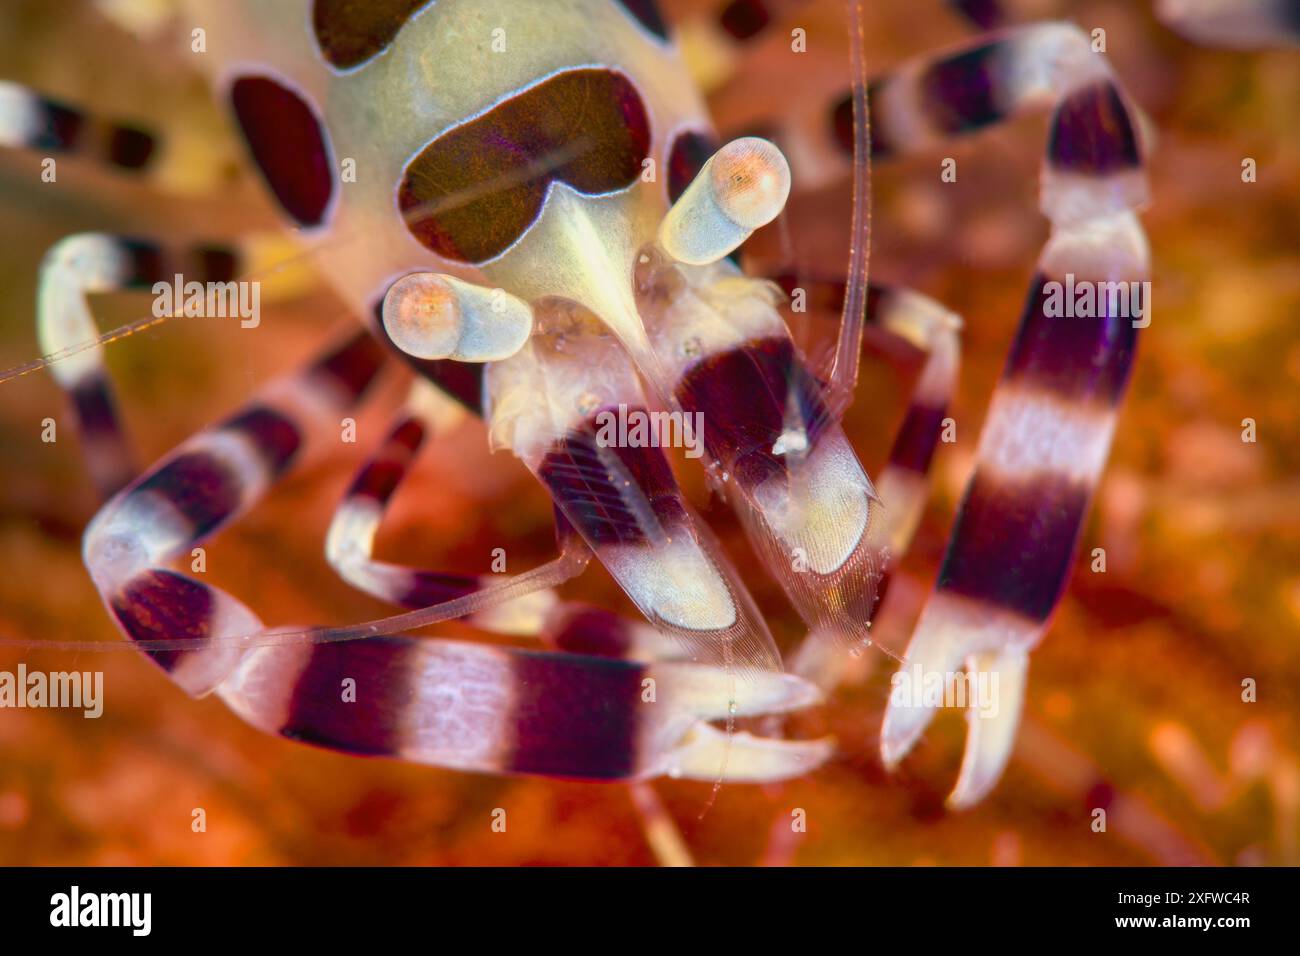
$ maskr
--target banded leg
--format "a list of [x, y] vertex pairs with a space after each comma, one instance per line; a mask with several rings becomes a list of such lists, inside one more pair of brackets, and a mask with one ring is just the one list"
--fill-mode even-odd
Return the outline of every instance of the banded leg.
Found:
[[97, 233], [85, 233], [68, 236], [52, 246], [42, 262], [38, 287], [37, 330], [41, 349], [51, 360], [50, 371], [71, 400], [88, 468], [96, 485], [106, 499], [132, 480], [136, 470], [104, 363], [103, 345], [83, 348], [100, 337], [87, 300], [87, 294], [150, 288], [159, 281], [170, 285], [177, 274], [202, 283], [230, 283], [241, 269], [242, 254], [232, 248], [214, 245], [171, 249], [150, 241]]
[[[1118, 404], [1128, 379], [1138, 328], [1149, 324], [1144, 290], [1149, 268], [1147, 243], [1134, 212], [1147, 198], [1140, 142], [1133, 114], [1104, 64], [1074, 27], [1049, 25], [1017, 30], [954, 55], [908, 67], [876, 87], [882, 148], [898, 151], [984, 126], [1049, 93], [1056, 98], [1039, 201], [1052, 226], [1011, 352], [981, 433], [975, 471], [966, 490], [936, 586], [924, 608], [906, 655], [915, 673], [990, 672], [999, 678], [997, 706], [968, 710], [969, 732], [962, 769], [949, 803], [956, 808], [974, 804], [996, 784], [1013, 745], [1024, 693], [1029, 650], [1039, 642], [1073, 565], [1075, 548], [1091, 496], [1108, 452]], [[931, 707], [891, 699], [882, 730], [882, 758], [892, 767], [910, 750], [934, 714]], [[1092, 289], [1091, 304], [1075, 310], [1075, 290]], [[1063, 294], [1071, 296], [1070, 311], [1063, 311]]]
[[[356, 404], [382, 365], [382, 349], [364, 332], [323, 356], [302, 374], [272, 383], [243, 411], [194, 436], [111, 498], [86, 528], [82, 554], [94, 582], [120, 629], [189, 693], [198, 697], [212, 691], [239, 661], [241, 648], [221, 645], [220, 640], [256, 634], [265, 630], [257, 616], [234, 596], [167, 568], [167, 564], [239, 517], [291, 468], [325, 447], [326, 436], [335, 431], [340, 413]], [[192, 641], [196, 649], [149, 647], [152, 641]]]
[[[165, 567], [167, 562], [238, 517], [286, 471], [321, 446], [340, 412], [358, 399], [382, 362], [379, 346], [365, 334], [336, 349], [301, 376], [270, 386], [251, 407], [191, 440], [113, 498], [87, 529], [83, 551], [93, 579], [122, 630], [191, 695], [214, 692], [251, 724], [271, 732], [353, 754], [393, 756], [460, 769], [616, 779], [671, 773], [712, 780], [724, 765], [731, 780], [767, 780], [803, 773], [827, 755], [827, 742], [786, 742], [728, 736], [706, 723], [731, 714], [765, 713], [810, 705], [819, 698], [816, 689], [794, 677], [773, 673], [740, 686], [723, 670], [669, 662], [652, 664], [395, 636], [327, 643], [258, 644], [234, 639], [266, 631], [257, 616], [234, 596]], [[346, 678], [356, 681], [356, 702], [345, 701], [339, 689]]]
[[75, 155], [132, 173], [146, 174], [153, 170], [159, 155], [154, 134], [128, 122], [101, 118], [12, 82], [0, 80], [0, 148], [8, 147], [50, 153]]
[[[403, 410], [381, 446], [358, 473], [336, 511], [325, 542], [328, 562], [353, 586], [381, 600], [411, 609], [422, 608], [469, 595], [504, 580], [496, 575], [486, 577], [438, 572], [393, 564], [373, 558], [374, 541], [388, 504], [429, 434], [441, 423], [450, 423], [459, 417], [428, 383], [417, 381]], [[484, 608], [467, 619], [481, 629], [506, 634], [536, 634], [545, 627], [549, 615], [558, 602], [553, 590], [543, 589], [515, 600]], [[563, 541], [571, 551], [587, 551], [580, 538], [572, 536]]]
[[[1076, 25], [1062, 22], [1044, 22], [1002, 30], [941, 54], [908, 61], [889, 74], [873, 79], [866, 87], [872, 122], [871, 153], [875, 159], [888, 159], [921, 153], [955, 137], [969, 135], [1034, 109], [1056, 108], [1068, 98], [1097, 83], [1114, 84], [1104, 57], [1092, 52], [1089, 39]], [[846, 93], [834, 99], [828, 125], [843, 156], [851, 156], [853, 146], [852, 96]], [[1124, 106], [1135, 116], [1142, 115], [1129, 103]]]
[[1156, 0], [1156, 15], [1165, 25], [1189, 40], [1209, 46], [1245, 49], [1276, 47], [1293, 47], [1300, 43], [1300, 4], [1293, 0]]
[[[1192, 42], [1208, 46], [1247, 49], [1294, 46], [1300, 43], [1300, 5], [1293, 0], [1152, 0], [1157, 18], [1169, 28]], [[993, 30], [1011, 22], [1004, 0], [947, 0], [948, 5], [958, 14], [983, 30]], [[1016, 13], [1014, 2], [1011, 12]]]

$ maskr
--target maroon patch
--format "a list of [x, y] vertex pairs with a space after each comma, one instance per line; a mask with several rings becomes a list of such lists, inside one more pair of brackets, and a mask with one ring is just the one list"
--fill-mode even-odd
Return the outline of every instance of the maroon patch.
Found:
[[656, 0], [616, 0], [617, 4], [625, 10], [633, 17], [647, 30], [662, 40], [668, 40], [668, 30]]
[[581, 654], [600, 657], [625, 658], [633, 648], [630, 621], [601, 608], [580, 604], [574, 604], [564, 609], [562, 620], [553, 639], [556, 646], [567, 653]]
[[963, 499], [939, 576], [939, 588], [1012, 610], [1034, 621], [1046, 621], [1061, 595], [1074, 561], [1075, 547], [1089, 503], [1089, 490], [1065, 478], [1053, 476], [1023, 480], [998, 480], [977, 469]]
[[[211, 622], [214, 605], [212, 592], [204, 585], [173, 572], [161, 569], [152, 569], [135, 576], [111, 602], [114, 614], [125, 633], [134, 641], [204, 639], [211, 636]], [[166, 671], [171, 672], [186, 651], [176, 650], [146, 650], [147, 655]]]
[[823, 400], [821, 387], [807, 368], [788, 337], [782, 336], [752, 340], [736, 348], [720, 351], [695, 363], [681, 378], [675, 392], [685, 410], [702, 412], [708, 421], [702, 437], [709, 454], [722, 461], [741, 486], [751, 490], [768, 479], [786, 473], [786, 458], [770, 451], [792, 417], [804, 425], [810, 446], [815, 446], [830, 419]]
[[[313, 647], [307, 664], [297, 679], [281, 734], [286, 738], [358, 755], [387, 756], [398, 754], [402, 744], [402, 729], [413, 695], [411, 683], [419, 673], [418, 641], [405, 638], [380, 636], [361, 641], [322, 644]], [[343, 701], [338, 690], [348, 678], [355, 680], [358, 693], [356, 702]]]
[[289, 468], [297, 454], [302, 440], [298, 428], [291, 420], [275, 410], [265, 406], [253, 405], [225, 422], [222, 427], [225, 431], [238, 433], [251, 442], [256, 449], [262, 462], [273, 477], [279, 477]]
[[1094, 316], [1055, 317], [1048, 305], [1049, 296], [1048, 283], [1055, 280], [1061, 284], [1064, 301], [1077, 296], [1068, 279], [1053, 280], [1041, 273], [1035, 276], [1028, 295], [1020, 326], [1007, 360], [1003, 377], [1048, 390], [1074, 403], [1097, 398], [1118, 405], [1126, 388], [1136, 354], [1137, 332], [1133, 327], [1131, 301], [1127, 309], [1117, 298], [1114, 310], [1107, 294], [1098, 295]]
[[206, 536], [233, 516], [243, 500], [243, 486], [240, 477], [215, 456], [201, 450], [184, 452], [167, 462], [141, 481], [132, 494], [156, 493], [178, 510], [191, 525], [190, 537], [196, 540]]
[[607, 69], [586, 68], [565, 71], [504, 101], [477, 118], [443, 133], [409, 161], [398, 189], [398, 201], [409, 230], [423, 246], [448, 259], [478, 264], [501, 253], [521, 236], [539, 216], [552, 182], [563, 182], [584, 195], [612, 193], [634, 184], [650, 146], [650, 123], [640, 96], [627, 76]]
[[199, 277], [205, 282], [225, 282], [234, 280], [238, 273], [239, 264], [237, 255], [229, 249], [218, 247], [198, 247], [192, 254]]
[[1048, 160], [1057, 168], [1083, 174], [1100, 176], [1135, 168], [1142, 164], [1136, 133], [1130, 120], [1128, 110], [1115, 86], [1110, 82], [1102, 81], [1072, 94], [1062, 102], [1056, 113], [1048, 146]]
[[154, 152], [155, 142], [151, 135], [136, 128], [124, 126], [113, 126], [108, 134], [107, 157], [109, 162], [124, 169], [141, 169], [148, 163]]
[[[882, 123], [879, 105], [888, 77], [869, 82], [866, 89], [867, 110], [870, 123], [870, 153], [873, 158], [890, 158], [895, 151], [890, 141], [887, 127]], [[852, 156], [855, 148], [855, 132], [853, 110], [853, 96], [850, 92], [832, 105], [831, 122], [835, 141], [847, 155]]]
[[479, 591], [481, 588], [476, 578], [465, 576], [418, 570], [412, 570], [409, 587], [397, 597], [398, 603], [407, 608], [414, 609], [426, 608], [460, 598]]
[[417, 11], [431, 4], [434, 0], [313, 0], [312, 25], [321, 53], [329, 63], [340, 69], [348, 69], [362, 64], [380, 53], [388, 47], [405, 24]]
[[230, 96], [237, 121], [255, 161], [268, 185], [287, 214], [302, 226], [315, 226], [322, 222], [335, 188], [325, 131], [318, 116], [298, 94], [266, 76], [245, 76], [236, 80], [231, 87]]
[[[602, 446], [598, 437], [600, 410], [589, 421], [567, 433], [545, 456], [537, 472], [568, 520], [589, 541], [597, 544], [636, 543], [646, 538], [646, 507], [662, 527], [670, 529], [685, 525], [687, 518], [670, 466], [660, 447]], [[644, 408], [634, 408], [635, 414], [648, 414]]]
[[891, 449], [890, 460], [893, 465], [921, 474], [927, 472], [943, 427], [947, 410], [921, 405], [911, 405], [908, 410], [903, 423]]
[[766, 3], [761, 0], [733, 0], [722, 12], [719, 17], [719, 23], [725, 31], [737, 40], [749, 40], [761, 33], [771, 23], [771, 14]]
[[634, 775], [637, 764], [637, 732], [644, 667], [638, 663], [602, 658], [521, 652], [513, 658], [517, 697], [513, 716], [515, 744], [509, 767], [510, 771], [584, 779], [619, 779]]
[[684, 192], [719, 146], [716, 139], [706, 132], [689, 130], [678, 134], [674, 139], [668, 156], [668, 189], [670, 201], [675, 202]]
[[414, 418], [406, 418], [396, 427], [376, 457], [369, 461], [355, 479], [347, 492], [348, 496], [362, 495], [383, 503], [387, 502], [404, 477], [410, 465], [412, 457], [423, 442], [425, 430], [422, 424]]
[[343, 393], [348, 404], [358, 401], [373, 381], [382, 367], [386, 357], [383, 347], [367, 332], [362, 331], [349, 339], [336, 349], [326, 354], [313, 365], [311, 375], [327, 379]]

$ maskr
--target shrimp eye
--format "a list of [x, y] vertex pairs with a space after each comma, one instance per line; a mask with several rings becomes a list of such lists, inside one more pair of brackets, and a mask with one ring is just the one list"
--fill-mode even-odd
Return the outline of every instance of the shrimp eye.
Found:
[[604, 68], [581, 68], [561, 72], [510, 97], [479, 116], [441, 134], [408, 163], [398, 189], [398, 203], [409, 230], [421, 244], [445, 258], [476, 264], [497, 256], [522, 236], [540, 215], [552, 183], [564, 183], [583, 195], [609, 194], [634, 184], [650, 147], [650, 123], [642, 99], [626, 75]]

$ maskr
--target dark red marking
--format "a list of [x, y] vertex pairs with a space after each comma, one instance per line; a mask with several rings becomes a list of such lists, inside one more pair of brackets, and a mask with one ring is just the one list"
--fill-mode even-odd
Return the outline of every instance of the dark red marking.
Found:
[[483, 413], [483, 378], [487, 363], [466, 363], [449, 359], [425, 360], [407, 355], [408, 364], [473, 413], [481, 417]]
[[243, 489], [239, 477], [211, 454], [201, 451], [193, 451], [184, 453], [164, 464], [141, 481], [132, 493], [155, 492], [170, 502], [193, 526], [189, 536], [196, 540], [208, 534], [232, 516], [241, 504]]
[[79, 381], [70, 393], [82, 433], [90, 437], [104, 437], [121, 438], [116, 405], [107, 381], [102, 375], [97, 375]]
[[[568, 433], [542, 461], [537, 472], [571, 523], [590, 542], [597, 544], [636, 543], [645, 539], [643, 521], [628, 503], [629, 496], [644, 496], [655, 517], [666, 531], [686, 521], [686, 514], [669, 464], [661, 449], [654, 447], [601, 447], [598, 443], [598, 411], [585, 425]], [[628, 409], [629, 422], [636, 415], [648, 414], [644, 408]], [[612, 414], [617, 415], [617, 409], [603, 409]], [[632, 481], [632, 487], [625, 486], [624, 481]]]
[[359, 400], [374, 380], [385, 361], [386, 355], [382, 347], [369, 332], [362, 331], [350, 338], [339, 347], [316, 362], [309, 373], [313, 376], [324, 377], [343, 391], [346, 401], [350, 404]]
[[[171, 571], [151, 568], [135, 576], [111, 602], [115, 617], [126, 634], [134, 641], [205, 639], [209, 637], [215, 603], [212, 592], [204, 585]], [[144, 652], [167, 672], [173, 671], [186, 651], [180, 650], [149, 650]]]
[[1075, 548], [1089, 501], [1089, 489], [1065, 478], [1047, 477], [1028, 481], [990, 477], [978, 467], [963, 499], [938, 579], [939, 587], [1019, 613], [1035, 621], [1046, 621], [1063, 591], [1073, 563]]
[[468, 595], [482, 589], [480, 583], [473, 577], [418, 570], [412, 570], [411, 574], [412, 582], [410, 588], [398, 596], [398, 601], [402, 606], [413, 609], [424, 608]]
[[[883, 122], [879, 106], [880, 98], [889, 78], [883, 78], [869, 83], [866, 90], [867, 108], [870, 121], [870, 153], [873, 158], [888, 158], [896, 152], [890, 140], [888, 128]], [[852, 93], [836, 101], [832, 108], [831, 121], [835, 140], [845, 154], [851, 157], [854, 151], [855, 139]]]
[[346, 69], [360, 65], [387, 49], [405, 24], [417, 11], [431, 4], [435, 0], [313, 0], [312, 25], [318, 44], [325, 59], [335, 67]]
[[421, 244], [445, 258], [476, 263], [495, 257], [517, 240], [539, 216], [552, 182], [564, 182], [585, 195], [605, 194], [626, 188], [636, 181], [650, 144], [649, 120], [640, 96], [628, 77], [608, 69], [585, 68], [565, 71], [507, 99], [479, 117], [443, 133], [409, 162], [398, 190], [398, 201], [409, 230]]
[[1100, 176], [1135, 168], [1142, 164], [1136, 136], [1128, 111], [1117, 89], [1109, 81], [1101, 81], [1069, 95], [1057, 109], [1052, 126], [1047, 152], [1048, 161], [1056, 168], [1082, 174]]
[[78, 111], [55, 101], [46, 99], [39, 99], [38, 104], [42, 121], [40, 130], [32, 139], [29, 145], [34, 149], [47, 149], [65, 151], [75, 148], [86, 125], [85, 117]]
[[1109, 809], [1117, 795], [1116, 791], [1112, 784], [1104, 779], [1098, 778], [1084, 795], [1084, 807], [1090, 811], [1096, 809]]
[[1002, 8], [1000, 0], [949, 0], [949, 4], [961, 15], [980, 28], [986, 30], [991, 30], [1001, 25], [1005, 20], [1005, 13]]
[[225, 282], [234, 280], [238, 272], [238, 256], [231, 250], [219, 247], [199, 247], [192, 252], [201, 282]]
[[354, 480], [348, 491], [348, 496], [362, 495], [383, 503], [387, 502], [404, 477], [410, 465], [411, 458], [418, 450], [424, 439], [425, 429], [419, 421], [413, 418], [407, 418], [398, 424], [390, 434], [380, 452], [368, 462]]
[[273, 479], [281, 476], [291, 465], [300, 447], [302, 439], [299, 430], [292, 420], [270, 408], [255, 405], [250, 407], [228, 420], [221, 426], [223, 430], [239, 433], [248, 439], [257, 450], [262, 461]]
[[154, 152], [155, 142], [152, 136], [137, 128], [122, 126], [113, 126], [108, 132], [108, 139], [106, 153], [109, 162], [124, 169], [141, 169], [147, 165]]
[[751, 39], [763, 31], [771, 23], [771, 14], [766, 3], [761, 0], [733, 0], [723, 10], [719, 16], [719, 23], [723, 29], [735, 39], [743, 41]]
[[563, 618], [554, 635], [554, 643], [560, 649], [569, 653], [615, 658], [624, 658], [629, 654], [633, 645], [630, 623], [624, 618], [603, 609], [587, 605], [574, 604], [566, 607]]
[[[771, 454], [771, 448], [791, 420], [801, 422], [807, 430], [810, 447], [816, 443], [829, 420], [819, 385], [796, 353], [792, 342], [784, 336], [754, 340], [740, 347], [720, 352], [699, 361], [686, 372], [675, 391], [685, 410], [704, 414], [703, 439], [708, 452], [720, 460], [742, 486], [752, 489], [770, 477], [787, 473], [785, 458]], [[791, 402], [795, 403], [794, 415], [787, 413]]]
[[708, 160], [719, 147], [717, 139], [707, 132], [687, 130], [680, 133], [674, 138], [668, 157], [668, 192], [670, 201], [675, 202], [684, 192]]
[[946, 412], [945, 408], [935, 408], [919, 405], [911, 405], [908, 409], [903, 423], [891, 449], [890, 462], [897, 466], [922, 474], [927, 472], [941, 433]]
[[[1031, 286], [1022, 319], [1003, 374], [1004, 380], [1019, 379], [1031, 385], [1044, 388], [1071, 401], [1094, 399], [1117, 403], [1125, 390], [1134, 359], [1137, 337], [1131, 317], [1104, 315], [1092, 318], [1063, 316], [1052, 317], [1045, 314], [1048, 277], [1037, 273]], [[1066, 286], [1062, 292], [1064, 302], [1068, 290]], [[1099, 306], [1107, 305], [1103, 294]], [[1077, 277], [1076, 288], [1083, 278]]]
[[131, 264], [124, 284], [128, 286], [150, 286], [161, 280], [171, 281], [174, 276], [164, 275], [167, 271], [162, 250], [157, 244], [147, 240], [125, 237], [120, 237], [116, 240], [121, 250], [129, 257]]
[[517, 697], [513, 716], [515, 739], [509, 770], [518, 772], [584, 779], [614, 780], [632, 776], [637, 769], [639, 708], [659, 705], [641, 703], [641, 683], [646, 669], [639, 663], [601, 658], [542, 654], [522, 652], [515, 658], [514, 673]]
[[88, 118], [75, 108], [50, 99], [37, 98], [35, 102], [40, 115], [40, 129], [27, 145], [32, 148], [63, 152], [79, 149], [96, 153], [96, 157], [125, 170], [137, 170], [146, 166], [154, 154], [156, 143], [154, 137], [142, 129], [132, 126]]
[[297, 93], [267, 76], [243, 76], [232, 83], [230, 97], [237, 121], [254, 159], [268, 185], [287, 214], [302, 226], [316, 226], [322, 222], [335, 189], [335, 183], [325, 131], [316, 113]]
[[[411, 678], [420, 672], [412, 655], [418, 644], [412, 640], [392, 637], [374, 637], [361, 641], [314, 645], [308, 661], [295, 683], [281, 735], [297, 741], [366, 756], [395, 755], [400, 750], [407, 709], [412, 706]], [[351, 703], [342, 699], [343, 680], [349, 678], [355, 681], [357, 699]]]
[[669, 38], [667, 27], [656, 0], [615, 0], [623, 8], [647, 30], [666, 42]]
[[131, 264], [124, 285], [137, 287], [150, 286], [159, 281], [171, 282], [176, 272], [190, 280], [206, 282], [225, 282], [234, 280], [238, 272], [239, 262], [237, 254], [228, 248], [217, 246], [198, 246], [185, 250], [182, 256], [166, 251], [153, 241], [131, 237], [118, 237], [116, 241], [121, 249], [130, 259]]
[[919, 79], [923, 109], [941, 132], [948, 134], [966, 133], [981, 129], [1004, 118], [1006, 114], [998, 99], [998, 90], [1004, 85], [1006, 42], [998, 40], [934, 63], [926, 69]]

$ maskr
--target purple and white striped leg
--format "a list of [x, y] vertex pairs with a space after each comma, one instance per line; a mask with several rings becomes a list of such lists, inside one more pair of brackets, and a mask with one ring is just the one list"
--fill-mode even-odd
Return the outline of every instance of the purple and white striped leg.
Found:
[[104, 363], [103, 345], [81, 348], [100, 336], [87, 300], [87, 294], [149, 288], [160, 280], [170, 284], [178, 273], [188, 281], [229, 283], [239, 271], [241, 256], [234, 250], [220, 245], [169, 248], [150, 241], [97, 233], [82, 233], [63, 238], [48, 251], [42, 263], [38, 285], [37, 328], [41, 350], [55, 361], [48, 367], [72, 401], [88, 469], [101, 494], [107, 498], [133, 479], [136, 471]]
[[[373, 558], [374, 542], [388, 504], [426, 439], [439, 423], [457, 417], [448, 413], [448, 403], [426, 382], [416, 381], [405, 407], [379, 449], [361, 468], [336, 511], [326, 541], [326, 558], [344, 579], [357, 588], [384, 601], [412, 609], [421, 608], [464, 597], [507, 580], [503, 577], [446, 573], [392, 564]], [[486, 607], [468, 617], [468, 622], [481, 629], [503, 634], [536, 635], [545, 628], [548, 617], [559, 601], [548, 587], [516, 599]], [[586, 547], [578, 537], [568, 539], [571, 550], [586, 553]]]
[[133, 124], [91, 116], [71, 105], [49, 98], [16, 83], [0, 80], [0, 148], [15, 148], [55, 154], [72, 154], [128, 172], [145, 174], [151, 171], [159, 155], [155, 136]]
[[1156, 0], [1156, 15], [1164, 24], [1187, 39], [1208, 46], [1244, 49], [1276, 47], [1293, 47], [1300, 44], [1300, 2], [1296, 0]]
[[[276, 642], [253, 611], [232, 595], [166, 567], [168, 563], [240, 515], [294, 464], [303, 460], [335, 430], [338, 415], [357, 400], [382, 363], [382, 349], [364, 334], [326, 356], [303, 375], [272, 385], [246, 410], [191, 439], [108, 502], [85, 533], [84, 555], [95, 582], [121, 630], [192, 695], [214, 692], [245, 720], [269, 732], [353, 754], [390, 756], [464, 770], [531, 773], [590, 779], [622, 779], [669, 774], [706, 779], [767, 780], [802, 774], [827, 756], [827, 741], [789, 742], [726, 734], [707, 722], [807, 706], [819, 700], [817, 689], [797, 678], [773, 672], [740, 684], [725, 670], [672, 662], [650, 663], [398, 636], [368, 636], [360, 629], [349, 640]], [[356, 696], [343, 692], [350, 678]]]
[[[1141, 145], [1135, 117], [1105, 65], [1075, 28], [1050, 25], [1013, 31], [961, 54], [907, 69], [886, 82], [880, 99], [886, 143], [911, 145], [989, 123], [1049, 90], [1056, 98], [1041, 184], [1041, 207], [1051, 222], [1051, 235], [1041, 255], [1019, 330], [981, 434], [975, 471], [967, 487], [934, 592], [924, 608], [907, 652], [908, 667], [921, 679], [958, 670], [988, 675], [995, 699], [968, 711], [969, 733], [961, 772], [949, 805], [965, 808], [981, 799], [997, 783], [1014, 743], [1027, 675], [1028, 652], [1037, 644], [1066, 584], [1093, 489], [1103, 468], [1134, 353], [1136, 329], [1147, 325], [1149, 249], [1134, 211], [1147, 199]], [[882, 758], [893, 767], [908, 753], [934, 714], [929, 702], [891, 695], [882, 732]]]
[[[868, 84], [867, 94], [871, 116], [871, 152], [875, 159], [888, 159], [928, 151], [955, 137], [967, 135], [1007, 121], [1031, 109], [1055, 108], [1069, 97], [1098, 83], [1114, 84], [1105, 56], [1092, 51], [1090, 38], [1071, 22], [1042, 22], [1006, 29], [968, 41], [948, 51], [910, 60]], [[829, 125], [842, 154], [851, 158], [854, 141], [850, 93], [834, 99]], [[1131, 104], [1125, 103], [1134, 118], [1140, 115]]]
[[[220, 639], [254, 635], [265, 629], [255, 614], [232, 595], [166, 567], [170, 561], [189, 553], [191, 548], [240, 516], [292, 467], [324, 447], [329, 434], [337, 434], [338, 416], [357, 402], [382, 365], [382, 348], [364, 332], [322, 357], [304, 373], [272, 383], [250, 405], [224, 421], [195, 435], [112, 497], [85, 529], [82, 554], [95, 584], [118, 625], [130, 640], [146, 643], [143, 651], [193, 696], [205, 695], [218, 686], [240, 659], [241, 649], [220, 644]], [[192, 651], [183, 647], [149, 648], [148, 641], [200, 641]]]

